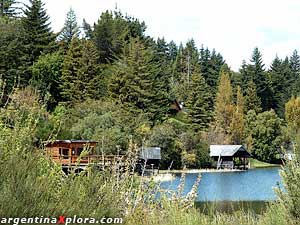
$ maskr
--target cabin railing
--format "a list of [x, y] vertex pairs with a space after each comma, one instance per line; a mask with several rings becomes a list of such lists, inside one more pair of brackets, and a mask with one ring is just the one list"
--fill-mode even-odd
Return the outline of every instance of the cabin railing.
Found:
[[123, 155], [115, 156], [117, 155], [104, 155], [106, 156], [98, 155], [89, 155], [81, 157], [76, 155], [72, 156], [58, 155], [60, 156], [51, 156], [51, 157], [54, 161], [63, 165], [84, 165], [93, 164], [110, 165], [114, 164], [116, 162], [125, 161], [126, 157]]

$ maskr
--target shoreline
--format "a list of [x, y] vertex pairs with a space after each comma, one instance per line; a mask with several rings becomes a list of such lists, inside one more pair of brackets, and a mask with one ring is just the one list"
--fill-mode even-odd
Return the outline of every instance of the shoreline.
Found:
[[235, 169], [218, 169], [220, 170], [214, 169], [195, 169], [177, 170], [159, 170], [159, 174], [166, 174], [183, 173], [212, 173], [229, 172], [243, 172], [249, 170], [255, 169], [270, 168], [276, 167], [280, 167], [280, 165], [275, 165], [271, 167], [261, 167], [255, 168], [255, 167], [247, 169], [248, 170]]

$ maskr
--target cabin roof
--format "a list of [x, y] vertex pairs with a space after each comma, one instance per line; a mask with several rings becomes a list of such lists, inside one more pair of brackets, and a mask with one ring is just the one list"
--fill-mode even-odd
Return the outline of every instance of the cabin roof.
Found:
[[97, 141], [91, 140], [57, 140], [53, 141], [49, 143], [48, 142], [46, 146], [48, 146], [52, 144], [64, 144], [79, 143], [84, 143], [82, 144], [87, 143], [98, 143]]
[[251, 154], [241, 145], [210, 145], [210, 155], [211, 157], [226, 156], [234, 156], [237, 152], [241, 152], [242, 153], [246, 156], [251, 156]]
[[141, 159], [146, 159], [144, 160], [153, 159], [159, 159], [160, 161], [161, 157], [161, 148], [159, 147], [145, 147], [141, 149], [140, 156]]

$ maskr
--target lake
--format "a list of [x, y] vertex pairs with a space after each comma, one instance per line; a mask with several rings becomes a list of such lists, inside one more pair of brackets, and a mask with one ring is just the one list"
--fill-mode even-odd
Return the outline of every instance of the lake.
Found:
[[[220, 207], [220, 211], [226, 211], [230, 208], [234, 209], [237, 207], [249, 209], [250, 208], [257, 212], [262, 211], [265, 207], [267, 202], [276, 200], [276, 195], [274, 192], [273, 188], [281, 184], [281, 179], [279, 173], [280, 167], [274, 167], [270, 168], [266, 168], [252, 169], [245, 171], [221, 172], [213, 172], [201, 173], [202, 177], [198, 189], [198, 196], [195, 203], [201, 208], [205, 208], [209, 204], [213, 204], [217, 207]], [[184, 194], [187, 194], [191, 189], [197, 178], [198, 173], [187, 173], [185, 181]], [[176, 174], [174, 180], [160, 183], [163, 189], [176, 190], [180, 182], [181, 174]]]

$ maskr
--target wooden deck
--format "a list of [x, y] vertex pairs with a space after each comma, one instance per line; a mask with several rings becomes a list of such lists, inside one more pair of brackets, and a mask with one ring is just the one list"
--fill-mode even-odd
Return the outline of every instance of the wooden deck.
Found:
[[52, 160], [62, 165], [62, 167], [85, 167], [92, 164], [102, 166], [112, 166], [116, 164], [123, 166], [125, 165], [127, 157], [124, 155], [118, 155], [120, 156], [114, 155], [104, 155], [106, 156], [98, 155], [88, 155], [83, 157], [75, 156], [51, 156]]

